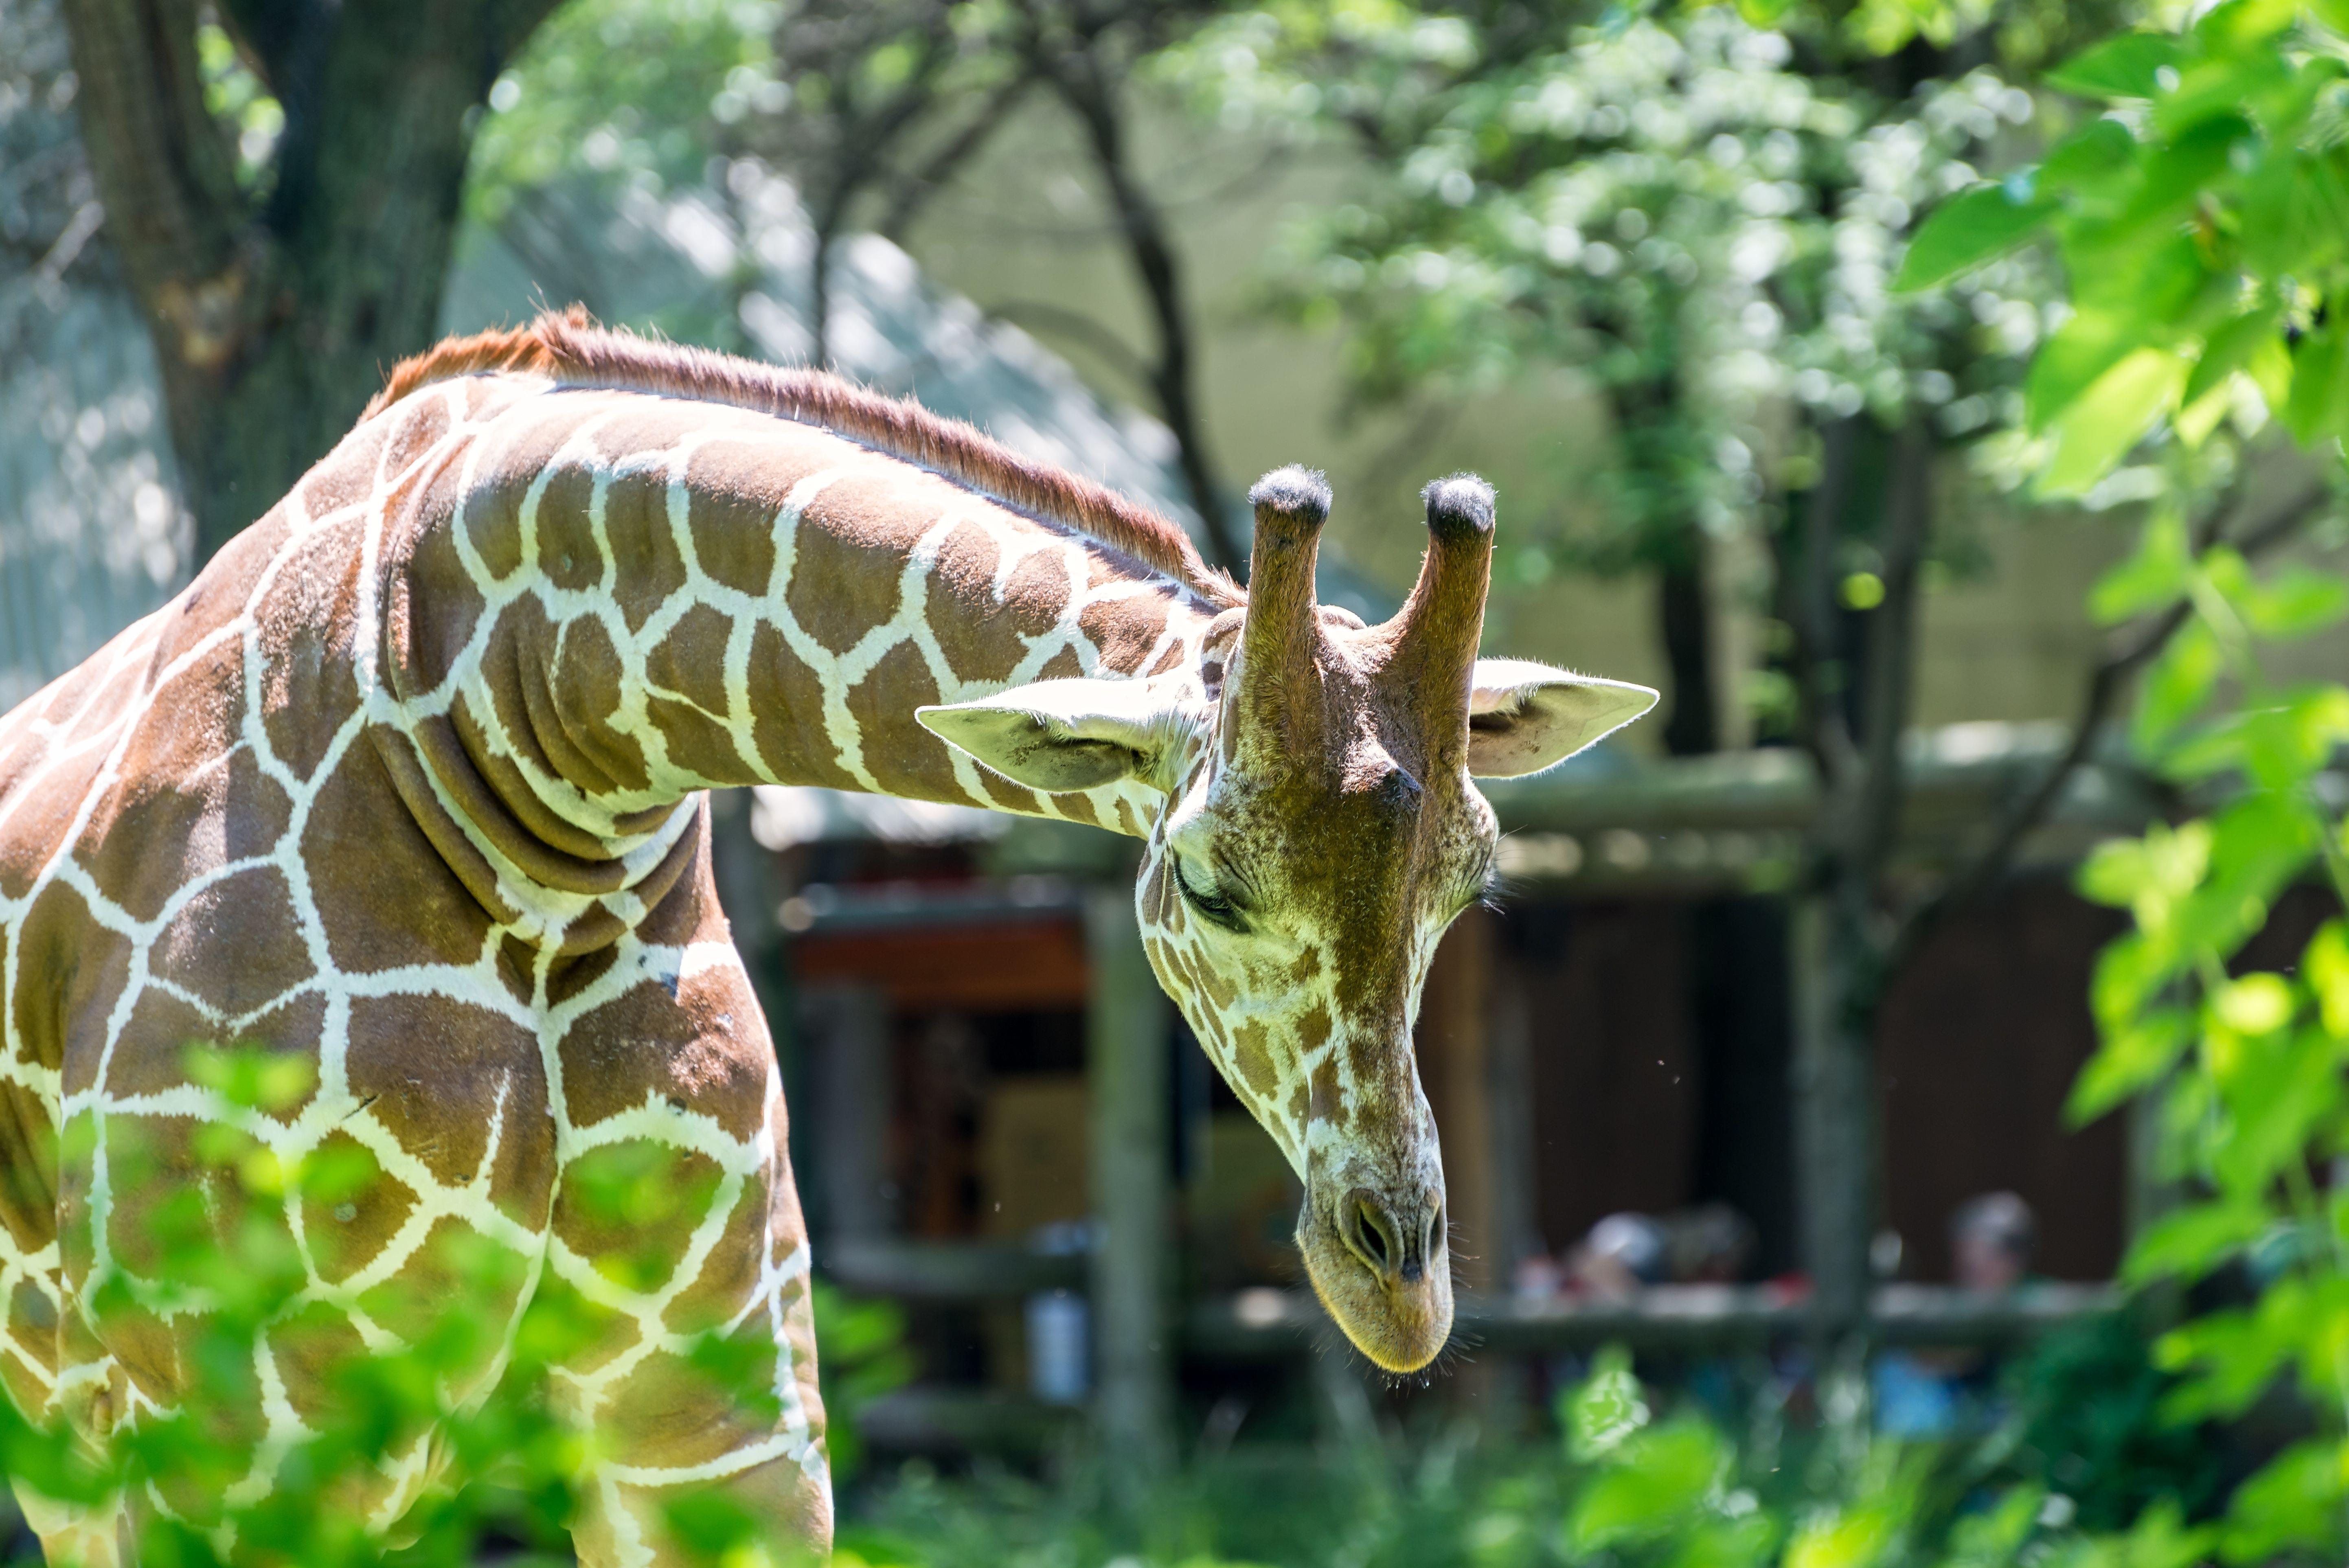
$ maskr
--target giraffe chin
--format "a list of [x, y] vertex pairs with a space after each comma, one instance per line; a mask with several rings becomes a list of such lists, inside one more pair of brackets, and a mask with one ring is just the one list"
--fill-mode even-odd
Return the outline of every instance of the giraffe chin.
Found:
[[[1384, 1371], [1400, 1375], [1418, 1372], [1436, 1358], [1449, 1340], [1454, 1314], [1448, 1252], [1442, 1239], [1440, 1195], [1426, 1204], [1392, 1203], [1363, 1188], [1355, 1188], [1327, 1202], [1309, 1191], [1295, 1234], [1317, 1297], [1356, 1348]], [[1429, 1219], [1408, 1228], [1393, 1222], [1398, 1212], [1415, 1219], [1425, 1213]], [[1432, 1245], [1403, 1239], [1416, 1230], [1422, 1237], [1433, 1232]], [[1381, 1229], [1393, 1241], [1380, 1246]], [[1352, 1233], [1341, 1233], [1340, 1223], [1350, 1222]]]

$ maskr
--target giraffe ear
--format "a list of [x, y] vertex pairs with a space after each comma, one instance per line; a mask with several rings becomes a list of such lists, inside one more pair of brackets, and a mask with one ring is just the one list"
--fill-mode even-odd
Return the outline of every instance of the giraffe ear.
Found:
[[915, 717], [924, 727], [1014, 781], [1048, 792], [1075, 792], [1154, 771], [1180, 720], [1168, 695], [1145, 680], [1071, 678], [1035, 682], [977, 701], [916, 708]]
[[1647, 712], [1660, 699], [1658, 692], [1641, 686], [1578, 675], [1527, 661], [1485, 657], [1475, 662], [1472, 677], [1467, 767], [1472, 777], [1506, 778], [1538, 772], [1563, 760]]

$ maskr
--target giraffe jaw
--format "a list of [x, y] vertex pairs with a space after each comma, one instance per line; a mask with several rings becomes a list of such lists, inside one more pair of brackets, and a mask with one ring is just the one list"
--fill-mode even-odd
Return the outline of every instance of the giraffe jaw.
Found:
[[[1359, 1187], [1334, 1193], [1310, 1181], [1295, 1235], [1317, 1297], [1356, 1348], [1384, 1371], [1401, 1376], [1418, 1372], [1433, 1361], [1448, 1342], [1454, 1315], [1448, 1252], [1443, 1235], [1441, 1192], [1431, 1192], [1419, 1202], [1394, 1202], [1387, 1194]], [[1419, 1246], [1403, 1242], [1401, 1266], [1380, 1267], [1363, 1253], [1360, 1238], [1351, 1246], [1339, 1228], [1342, 1211], [1365, 1200], [1390, 1216], [1398, 1212], [1413, 1216], [1413, 1223], [1396, 1229], [1432, 1232], [1430, 1245]]]

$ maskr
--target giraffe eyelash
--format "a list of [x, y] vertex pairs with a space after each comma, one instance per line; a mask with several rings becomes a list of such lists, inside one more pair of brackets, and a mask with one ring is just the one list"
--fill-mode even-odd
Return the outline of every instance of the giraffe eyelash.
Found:
[[1210, 923], [1236, 932], [1245, 929], [1246, 922], [1237, 906], [1220, 892], [1203, 892], [1194, 888], [1184, 872], [1184, 862], [1180, 855], [1173, 858], [1172, 870], [1175, 885], [1186, 902]]

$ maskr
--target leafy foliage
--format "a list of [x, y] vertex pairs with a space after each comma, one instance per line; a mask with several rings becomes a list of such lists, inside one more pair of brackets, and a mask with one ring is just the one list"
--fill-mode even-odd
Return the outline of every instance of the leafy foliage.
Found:
[[[2276, 420], [2338, 486], [2338, 442], [2349, 425], [2342, 376], [2340, 300], [2349, 282], [2341, 207], [2349, 75], [2337, 11], [2262, 0], [2228, 0], [2174, 32], [2147, 30], [2107, 40], [2052, 73], [2054, 86], [2105, 106], [1994, 199], [1976, 191], [1933, 213], [1918, 242], [1955, 268], [2044, 232], [2066, 264], [2076, 309], [2032, 366], [2026, 417], [2049, 445], [2042, 489], [2065, 495], [2099, 484], [2136, 449], [2166, 479], [2135, 553], [2099, 583], [2090, 607], [2105, 622], [2162, 614], [2178, 626], [2147, 675], [2131, 731], [2139, 754], [2194, 804], [2187, 820], [2104, 848], [2081, 871], [2084, 892], [2129, 913], [2132, 928], [2101, 955], [2090, 996], [2105, 1041], [2075, 1090], [2074, 1114], [2092, 1118], [2141, 1094], [2159, 1125], [2162, 1168], [2181, 1201], [2137, 1239], [2125, 1267], [2132, 1281], [2185, 1286], [2222, 1273], [2257, 1286], [2253, 1300], [2184, 1321], [2158, 1343], [2158, 1362], [2179, 1378], [2159, 1412], [2168, 1421], [2234, 1418], [2281, 1389], [2294, 1394], [2313, 1433], [2278, 1453], [2233, 1491], [2218, 1527], [2178, 1537], [2178, 1553], [2243, 1562], [2341, 1550], [2349, 1488], [2349, 1190], [2320, 1188], [2313, 1173], [2349, 1140], [2341, 1069], [2349, 1049], [2349, 861], [2334, 766], [2349, 738], [2349, 686], [2270, 680], [2263, 651], [2342, 621], [2349, 583], [2306, 565], [2261, 573], [2233, 547], [2199, 547], [2189, 526], [2199, 449], [2224, 427], [2247, 441]], [[2313, 882], [2336, 907], [2286, 969], [2246, 964], [2246, 950], [2289, 890]]]
[[1357, 201], [1303, 218], [1281, 257], [1278, 298], [1303, 321], [1344, 321], [1357, 394], [1367, 400], [1495, 389], [1543, 366], [1569, 365], [1604, 392], [1620, 452], [1599, 519], [1586, 531], [1535, 543], [1565, 564], [1607, 572], [1692, 563], [1702, 534], [1752, 527], [1764, 497], [1806, 488], [1816, 475], [1810, 428], [1864, 411], [1889, 427], [1924, 408], [1952, 436], [1982, 432], [1999, 419], [2039, 331], [2044, 268], [2011, 259], [1929, 297], [1896, 296], [1888, 287], [1913, 213], [1978, 179], [1972, 160], [2032, 118], [2033, 99], [1989, 68], [1887, 96], [1791, 34], [1715, 9], [1630, 8], [1591, 20], [1568, 11], [1534, 31], [1409, 7], [1294, 6], [1241, 12], [1172, 58], [1169, 72], [1217, 116], [1356, 139], [1386, 171]]
[[1963, 272], [2044, 233], [2052, 236], [2070, 278], [2073, 313], [2032, 367], [2026, 407], [2028, 428], [2056, 449], [2041, 485], [2048, 493], [2078, 494], [2096, 483], [2146, 435], [2164, 424], [2190, 448], [2227, 418], [2252, 429], [2275, 417], [2303, 444], [2349, 433], [2349, 382], [2343, 376], [2341, 293], [2349, 284], [2349, 159], [2340, 134], [2349, 105], [2349, 65], [2338, 8], [2229, 0], [2179, 32], [2124, 32], [2053, 70], [2047, 83], [2096, 108], [2038, 164], [1941, 206], [1921, 227], [1902, 282], [1920, 286]]
[[[0, 1405], [0, 1475], [60, 1505], [98, 1505], [127, 1494], [151, 1499], [137, 1544], [139, 1562], [177, 1568], [231, 1563], [302, 1564], [302, 1568], [466, 1563], [492, 1543], [530, 1562], [568, 1561], [564, 1540], [594, 1455], [550, 1393], [558, 1369], [608, 1330], [605, 1314], [577, 1293], [542, 1277], [513, 1331], [473, 1304], [512, 1296], [524, 1265], [510, 1252], [471, 1234], [440, 1246], [413, 1300], [377, 1303], [407, 1330], [390, 1346], [336, 1345], [305, 1303], [310, 1278], [288, 1215], [305, 1205], [324, 1212], [360, 1199], [380, 1172], [356, 1144], [286, 1170], [247, 1129], [307, 1097], [313, 1069], [305, 1058], [200, 1048], [191, 1056], [191, 1078], [214, 1095], [220, 1112], [193, 1133], [202, 1175], [145, 1211], [137, 1233], [142, 1268], [92, 1277], [82, 1301], [98, 1326], [194, 1321], [186, 1394], [174, 1408], [140, 1405], [97, 1446]], [[663, 1218], [695, 1202], [662, 1164], [621, 1158], [580, 1173], [569, 1191], [598, 1227], [643, 1239], [644, 1256], [621, 1246], [596, 1266], [616, 1277], [635, 1277], [662, 1251]], [[839, 1341], [834, 1444], [862, 1404], [905, 1376], [895, 1312], [824, 1295], [818, 1305], [819, 1328]], [[801, 1560], [793, 1542], [761, 1540], [754, 1522], [719, 1492], [681, 1489], [667, 1506], [667, 1526], [688, 1561], [741, 1568]], [[700, 1336], [686, 1362], [746, 1408], [773, 1404], [765, 1372], [739, 1343], [713, 1331]], [[300, 1420], [251, 1422], [267, 1401], [254, 1380], [263, 1347], [324, 1369], [321, 1390], [298, 1395]], [[366, 1521], [387, 1480], [419, 1462], [428, 1440], [440, 1472], [399, 1521], [396, 1540]], [[127, 1124], [108, 1130], [115, 1178], [129, 1184], [160, 1151]], [[258, 1468], [269, 1485], [239, 1485]]]

